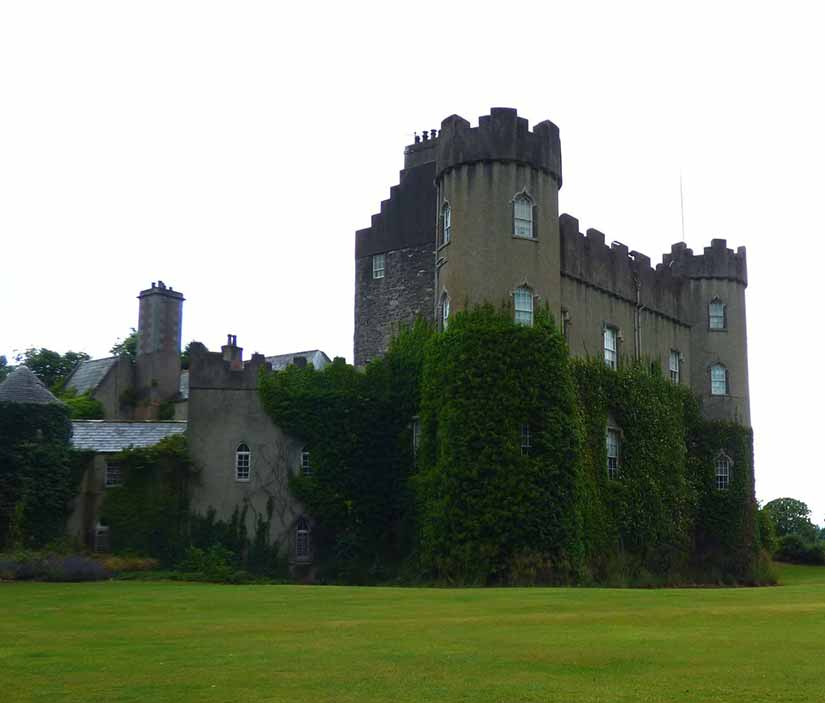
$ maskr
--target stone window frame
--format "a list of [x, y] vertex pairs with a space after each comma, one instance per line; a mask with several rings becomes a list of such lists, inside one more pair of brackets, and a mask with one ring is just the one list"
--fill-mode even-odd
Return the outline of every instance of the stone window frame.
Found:
[[312, 476], [311, 455], [308, 446], [304, 445], [301, 450], [301, 454], [299, 468], [302, 476]]
[[[602, 346], [604, 362], [610, 369], [617, 370], [619, 366], [619, 353], [620, 331], [618, 327], [605, 321], [602, 326], [602, 334], [603, 342]], [[608, 337], [612, 337], [613, 345], [612, 349], [608, 347]], [[608, 352], [612, 353], [612, 358], [608, 356]]]
[[734, 462], [722, 448], [717, 454], [714, 460], [714, 485], [717, 490], [721, 491], [725, 491], [729, 489], [733, 478], [733, 470]]
[[[531, 241], [538, 241], [537, 212], [537, 207], [535, 199], [525, 186], [522, 190], [516, 193], [511, 200], [512, 223], [511, 232], [511, 236], [514, 238]], [[519, 215], [518, 208], [519, 204], [525, 202], [529, 203], [529, 220], [525, 217], [523, 212]], [[518, 224], [529, 222], [529, 235], [519, 232]]]
[[439, 246], [445, 246], [450, 243], [452, 234], [452, 207], [448, 200], [445, 199], [442, 204], [439, 215]]
[[[708, 367], [710, 386], [710, 395], [716, 397], [725, 397], [730, 396], [730, 381], [729, 372], [726, 366], [718, 360]], [[721, 369], [723, 373], [722, 378], [718, 375], [714, 379], [714, 372]], [[720, 389], [723, 382], [723, 388], [724, 392], [716, 392], [715, 389]]]
[[248, 482], [251, 480], [252, 454], [248, 444], [242, 441], [237, 446], [235, 452], [235, 480], [239, 482]]
[[123, 480], [121, 462], [117, 460], [103, 459], [105, 464], [104, 471], [104, 486], [106, 489], [120, 487], [123, 485]]
[[[520, 324], [528, 326], [533, 326], [535, 321], [535, 293], [531, 286], [526, 281], [512, 291], [514, 314], [513, 320], [516, 324]], [[519, 307], [520, 299], [522, 303], [529, 301], [529, 311], [525, 306]]]
[[385, 278], [386, 264], [386, 258], [385, 253], [380, 253], [372, 255], [372, 279], [376, 280]]
[[[708, 330], [716, 332], [727, 331], [728, 326], [727, 306], [717, 295], [708, 302]], [[716, 312], [713, 311], [716, 307]]]

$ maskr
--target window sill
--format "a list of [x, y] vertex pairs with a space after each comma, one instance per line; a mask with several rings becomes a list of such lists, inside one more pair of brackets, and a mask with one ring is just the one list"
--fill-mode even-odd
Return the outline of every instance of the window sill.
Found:
[[250, 478], [240, 478], [236, 477], [235, 480], [240, 483], [248, 483], [250, 482]]
[[528, 237], [516, 235], [511, 235], [511, 238], [514, 239], [524, 241], [539, 242], [539, 239], [536, 237]]
[[436, 253], [437, 253], [444, 249], [450, 245], [451, 241], [447, 241], [437, 246]]
[[707, 328], [709, 332], [719, 333], [719, 332], [723, 333], [727, 333], [729, 329], [725, 328], [715, 328], [709, 327]]

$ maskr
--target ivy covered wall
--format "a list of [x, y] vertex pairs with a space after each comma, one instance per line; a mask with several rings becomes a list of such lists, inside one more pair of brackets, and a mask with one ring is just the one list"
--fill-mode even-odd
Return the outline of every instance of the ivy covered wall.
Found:
[[[645, 362], [611, 371], [599, 360], [572, 359], [549, 313], [538, 311], [534, 327], [514, 325], [511, 312], [487, 307], [452, 317], [447, 332], [435, 333], [421, 323], [398, 336], [387, 355], [359, 371], [339, 360], [323, 371], [295, 368], [261, 377], [262, 402], [275, 423], [306, 442], [312, 457], [312, 475], [294, 477], [290, 486], [315, 520], [320, 558], [332, 579], [369, 581], [396, 574], [445, 583], [655, 583], [757, 581], [759, 546], [753, 484], [752, 437], [747, 427], [701, 420], [696, 398]], [[617, 474], [607, 475], [606, 428], [617, 432], [619, 449]], [[716, 485], [715, 464], [721, 451], [732, 461], [731, 483], [721, 491]], [[420, 426], [420, 447], [413, 451], [413, 427]]]

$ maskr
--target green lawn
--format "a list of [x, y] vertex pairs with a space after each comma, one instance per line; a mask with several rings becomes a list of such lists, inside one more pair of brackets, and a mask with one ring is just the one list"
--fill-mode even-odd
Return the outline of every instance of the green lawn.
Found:
[[627, 590], [595, 589], [417, 589], [222, 585], [117, 581], [88, 584], [0, 583], [0, 701], [288, 701], [389, 701], [748, 701], [825, 701], [825, 568], [781, 567], [782, 588]]

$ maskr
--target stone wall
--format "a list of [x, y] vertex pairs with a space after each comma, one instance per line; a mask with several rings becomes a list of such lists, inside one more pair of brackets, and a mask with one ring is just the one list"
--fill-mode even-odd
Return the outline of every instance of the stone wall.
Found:
[[356, 280], [354, 361], [355, 365], [362, 365], [385, 352], [393, 336], [405, 325], [412, 324], [418, 316], [430, 321], [433, 317], [434, 256], [432, 243], [385, 252], [385, 272], [383, 278], [373, 279], [373, 256], [367, 256], [356, 259]]

